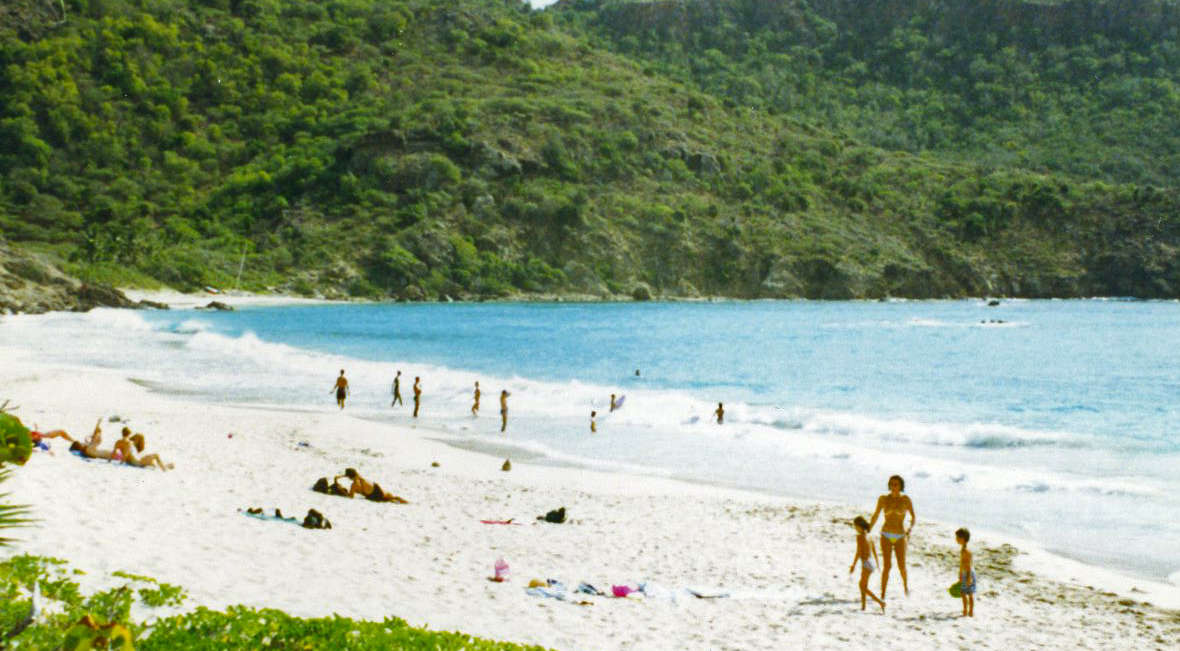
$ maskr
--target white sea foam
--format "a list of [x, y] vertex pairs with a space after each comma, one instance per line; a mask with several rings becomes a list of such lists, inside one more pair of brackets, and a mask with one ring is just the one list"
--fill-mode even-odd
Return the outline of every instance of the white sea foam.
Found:
[[[423, 426], [439, 427], [476, 446], [503, 445], [558, 463], [647, 475], [674, 476], [780, 492], [848, 498], [883, 490], [881, 478], [902, 473], [934, 511], [967, 498], [978, 504], [978, 516], [996, 524], [1013, 502], [1023, 505], [1025, 518], [1043, 524], [1083, 502], [1093, 513], [1149, 515], [1176, 506], [1174, 485], [1163, 474], [1122, 471], [1109, 457], [1115, 443], [1088, 435], [980, 422], [936, 422], [785, 405], [726, 402], [726, 425], [714, 424], [715, 403], [692, 391], [612, 386], [577, 380], [553, 381], [490, 374], [429, 364], [367, 360], [268, 341], [249, 331], [235, 336], [217, 332], [211, 320], [193, 316], [180, 321], [150, 320], [133, 311], [97, 310], [87, 315], [63, 314], [0, 319], [0, 339], [64, 361], [89, 361], [124, 369], [131, 375], [214, 399], [265, 405], [333, 408], [329, 390], [339, 368], [346, 369], [353, 391], [348, 410], [366, 417], [408, 422], [408, 408], [390, 409], [390, 385], [395, 369], [402, 369], [402, 393], [409, 402], [414, 375], [423, 377]], [[508, 389], [510, 422], [508, 433], [498, 435], [498, 393]], [[473, 383], [478, 380], [483, 391], [483, 415], [475, 421], [468, 416]], [[611, 414], [608, 402], [610, 393], [627, 393], [626, 406]], [[959, 327], [955, 322], [918, 319], [917, 327]], [[592, 438], [588, 432], [590, 409], [598, 410], [599, 433]]]

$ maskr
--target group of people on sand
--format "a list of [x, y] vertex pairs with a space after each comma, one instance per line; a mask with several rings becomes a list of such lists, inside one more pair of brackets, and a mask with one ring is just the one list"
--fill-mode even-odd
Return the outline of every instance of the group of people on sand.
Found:
[[[888, 481], [888, 493], [880, 496], [870, 520], [858, 515], [852, 523], [857, 532], [855, 556], [850, 567], [850, 575], [860, 566], [861, 576], [859, 584], [862, 610], [866, 607], [868, 597], [876, 602], [884, 612], [889, 575], [895, 559], [905, 593], [909, 595], [906, 556], [908, 539], [917, 520], [911, 499], [904, 492], [906, 483], [900, 475], [892, 475]], [[963, 607], [963, 616], [974, 616], [975, 575], [972, 567], [972, 556], [967, 547], [971, 534], [965, 527], [956, 531], [956, 539], [960, 546], [959, 591]], [[396, 497], [386, 493], [377, 485], [364, 479], [351, 467], [342, 475], [353, 482], [347, 490], [338, 484], [339, 476], [332, 479], [333, 492], [351, 497], [356, 494], [378, 501], [401, 501]], [[342, 369], [334, 387], [339, 407], [343, 409], [348, 393], [348, 382]], [[500, 396], [501, 432], [506, 431], [509, 393], [502, 389]], [[401, 373], [398, 369], [393, 381], [391, 406], [403, 405], [400, 389]], [[867, 536], [882, 515], [884, 520], [880, 532], [881, 558], [878, 557], [876, 545]], [[421, 396], [421, 377], [415, 377], [413, 387], [414, 406], [413, 417], [418, 418]], [[871, 575], [881, 563], [880, 597], [867, 587]], [[471, 415], [477, 418], [480, 408], [481, 389], [477, 380], [474, 385]], [[717, 425], [724, 424], [724, 404], [719, 402], [714, 414]], [[611, 393], [609, 410], [613, 412], [621, 406], [622, 399]], [[597, 411], [590, 411], [590, 432], [597, 433]], [[907, 527], [905, 522], [907, 513], [910, 519]]]
[[[916, 517], [910, 496], [904, 494], [905, 482], [900, 475], [892, 475], [888, 481], [889, 493], [879, 496], [875, 510], [869, 522], [859, 515], [851, 522], [857, 531], [856, 544], [856, 553], [850, 568], [850, 574], [854, 573], [858, 563], [861, 568], [861, 576], [859, 584], [862, 610], [866, 608], [866, 597], [872, 598], [884, 612], [886, 591], [893, 560], [896, 559], [905, 594], [909, 595], [907, 571], [905, 561], [909, 536], [916, 522]], [[967, 548], [971, 533], [965, 527], [955, 531], [956, 540], [960, 547], [960, 560], [957, 586], [962, 602], [962, 615], [973, 617], [976, 582], [972, 562], [972, 554]], [[879, 597], [869, 589], [868, 584], [871, 574], [877, 569], [878, 559], [876, 546], [867, 536], [882, 514], [884, 519], [880, 533], [880, 540], [883, 558], [880, 593]], [[905, 526], [906, 514], [910, 516], [909, 527]]]
[[140, 456], [146, 445], [146, 439], [142, 433], [133, 433], [129, 427], [124, 426], [121, 431], [121, 438], [115, 441], [111, 449], [105, 450], [100, 447], [103, 441], [101, 423], [103, 419], [99, 418], [91, 435], [84, 441], [77, 441], [64, 430], [59, 429], [41, 432], [36, 424], [30, 432], [30, 437], [34, 445], [41, 444], [45, 439], [59, 438], [70, 442], [70, 451], [91, 459], [102, 459], [118, 463], [147, 468], [155, 467], [165, 471], [175, 467], [170, 463], [164, 463], [157, 453], [148, 454]]

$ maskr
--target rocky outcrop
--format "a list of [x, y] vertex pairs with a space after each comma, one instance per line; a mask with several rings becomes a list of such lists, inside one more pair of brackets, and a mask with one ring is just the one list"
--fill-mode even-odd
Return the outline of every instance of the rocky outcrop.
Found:
[[67, 275], [44, 257], [33, 253], [16, 250], [0, 242], [0, 314], [15, 313], [43, 313], [53, 311], [88, 311], [96, 307], [112, 307], [129, 308], [160, 307], [160, 304], [149, 304], [132, 301], [123, 292], [105, 285], [83, 283]]

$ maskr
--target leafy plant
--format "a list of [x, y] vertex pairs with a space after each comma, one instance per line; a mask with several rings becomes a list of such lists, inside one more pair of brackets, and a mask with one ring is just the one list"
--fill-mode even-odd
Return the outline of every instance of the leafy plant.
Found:
[[[31, 440], [28, 429], [14, 416], [0, 409], [0, 485], [9, 478], [13, 470], [2, 467], [7, 463], [24, 464], [31, 455]], [[29, 522], [27, 515], [29, 511], [27, 506], [0, 503], [0, 530], [23, 526]], [[0, 547], [11, 543], [12, 539], [0, 535]], [[8, 494], [0, 494], [0, 500], [7, 498]], [[5, 408], [9, 404], [7, 400], [4, 404]]]

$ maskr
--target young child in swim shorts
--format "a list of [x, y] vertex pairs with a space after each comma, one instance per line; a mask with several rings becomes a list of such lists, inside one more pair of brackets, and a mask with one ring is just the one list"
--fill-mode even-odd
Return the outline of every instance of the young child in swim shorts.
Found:
[[962, 616], [969, 617], [974, 617], [974, 595], [976, 591], [976, 580], [972, 565], [972, 553], [966, 548], [970, 538], [970, 531], [964, 527], [955, 531], [956, 541], [961, 545], [959, 571], [960, 594], [962, 601]]
[[874, 543], [868, 539], [869, 523], [862, 516], [858, 516], [852, 521], [857, 533], [857, 541], [856, 554], [850, 568], [850, 575], [854, 572], [858, 563], [861, 567], [861, 576], [859, 584], [862, 611], [866, 609], [866, 595], [872, 598], [884, 612], [885, 602], [879, 598], [867, 587], [870, 576], [877, 566], [877, 551]]

